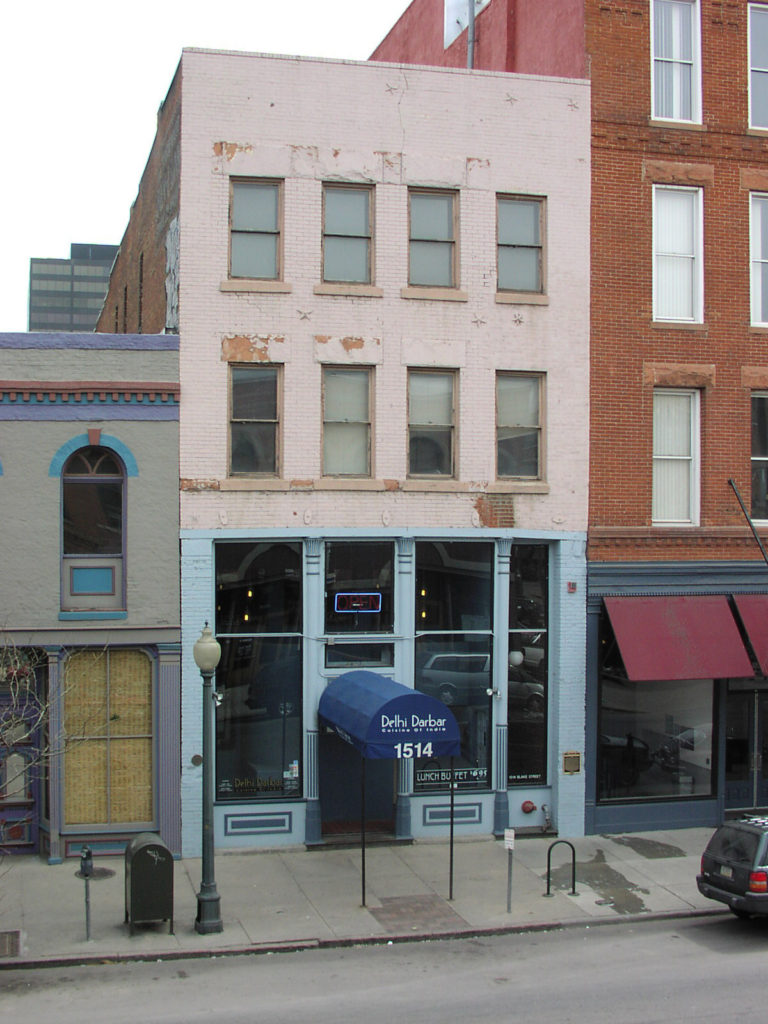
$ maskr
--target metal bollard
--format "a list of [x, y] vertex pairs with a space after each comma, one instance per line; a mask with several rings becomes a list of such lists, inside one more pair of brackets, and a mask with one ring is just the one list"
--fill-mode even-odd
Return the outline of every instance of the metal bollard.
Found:
[[79, 876], [84, 879], [85, 885], [85, 906], [86, 928], [86, 941], [90, 941], [91, 935], [90, 906], [90, 879], [94, 872], [92, 850], [86, 845], [82, 847]]

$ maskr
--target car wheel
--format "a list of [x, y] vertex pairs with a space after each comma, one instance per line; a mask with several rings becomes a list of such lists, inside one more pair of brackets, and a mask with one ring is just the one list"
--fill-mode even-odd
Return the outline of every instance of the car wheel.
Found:
[[729, 910], [738, 918], [742, 920], [750, 920], [753, 915], [749, 912], [742, 909], [735, 908], [733, 907], [729, 907]]
[[437, 695], [440, 700], [447, 706], [452, 706], [456, 703], [457, 695], [455, 688], [453, 686], [445, 684], [439, 687]]

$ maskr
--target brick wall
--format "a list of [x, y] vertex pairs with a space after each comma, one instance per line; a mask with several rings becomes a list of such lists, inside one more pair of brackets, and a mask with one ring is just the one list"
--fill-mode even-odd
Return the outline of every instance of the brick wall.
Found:
[[[480, 525], [563, 530], [585, 528], [587, 427], [587, 280], [588, 90], [584, 83], [485, 74], [185, 51], [181, 268], [182, 402], [182, 515], [184, 524], [201, 528], [246, 527], [313, 525]], [[228, 362], [233, 357], [275, 362], [283, 368], [282, 475], [278, 483], [228, 481]], [[374, 478], [369, 488], [347, 482], [344, 495], [321, 481], [321, 375], [323, 365], [370, 365], [375, 371]], [[236, 290], [227, 280], [229, 177], [274, 177], [284, 181], [284, 278], [290, 293]], [[324, 295], [314, 291], [320, 280], [322, 182], [330, 180], [371, 181], [376, 195], [376, 297]], [[462, 301], [421, 301], [401, 297], [407, 281], [408, 185], [450, 188], [459, 190]], [[459, 370], [458, 479], [442, 486], [406, 481], [407, 371], [410, 366], [436, 366]], [[547, 373], [547, 486], [500, 486], [495, 479], [495, 370], [538, 370]], [[548, 304], [505, 304], [495, 302], [496, 192], [547, 196]], [[491, 490], [493, 501], [478, 500]]]
[[174, 220], [178, 216], [180, 159], [181, 101], [180, 76], [176, 76], [159, 111], [157, 134], [142, 177], [137, 197], [131, 209], [129, 222], [116, 259], [103, 309], [96, 327], [97, 332], [161, 333], [167, 328], [175, 330], [178, 324], [169, 319], [166, 287], [168, 262], [175, 264], [177, 253], [168, 251], [169, 237]]
[[[768, 368], [764, 331], [749, 328], [749, 177], [768, 186], [768, 152], [763, 138], [747, 132], [747, 4], [725, 4], [702, 0], [703, 127], [664, 126], [650, 122], [650, 4], [588, 2], [588, 40], [593, 80], [593, 170], [591, 363], [592, 391], [590, 557], [597, 559], [746, 559], [760, 557], [727, 480], [733, 477], [749, 505], [750, 479], [750, 379], [750, 368]], [[703, 186], [704, 222], [704, 324], [696, 327], [664, 326], [652, 322], [652, 189], [654, 184], [686, 184]], [[651, 529], [652, 394], [654, 382], [686, 384], [701, 388], [701, 528], [697, 530]]]

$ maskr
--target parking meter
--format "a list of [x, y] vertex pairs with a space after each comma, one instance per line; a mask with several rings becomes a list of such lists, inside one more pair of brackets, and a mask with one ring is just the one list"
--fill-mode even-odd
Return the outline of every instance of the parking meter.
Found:
[[82, 848], [80, 864], [80, 873], [82, 878], [90, 878], [93, 874], [93, 857], [91, 849], [87, 845]]

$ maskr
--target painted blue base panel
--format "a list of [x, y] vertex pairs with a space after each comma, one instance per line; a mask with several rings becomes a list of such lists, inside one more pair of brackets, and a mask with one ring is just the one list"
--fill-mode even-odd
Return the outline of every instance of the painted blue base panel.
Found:
[[95, 620], [126, 619], [128, 613], [124, 611], [106, 612], [108, 611], [85, 611], [79, 612], [74, 611], [70, 612], [59, 612], [58, 619], [62, 621], [73, 620]]
[[292, 832], [292, 812], [279, 812], [273, 813], [266, 812], [262, 813], [240, 814], [224, 814], [224, 835], [229, 836], [289, 834]]
[[79, 567], [71, 569], [70, 584], [70, 592], [75, 595], [105, 595], [110, 596], [114, 594], [114, 569], [110, 567], [86, 568]]
[[[422, 807], [422, 823], [424, 827], [433, 826], [445, 827], [450, 825], [450, 803], [427, 804]], [[454, 807], [454, 825], [470, 824], [474, 825], [482, 823], [483, 817], [482, 803], [471, 804], [463, 803], [457, 803]]]
[[721, 812], [717, 799], [680, 802], [639, 804], [609, 805], [598, 805], [587, 810], [587, 832], [592, 834], [666, 830], [695, 827], [715, 827], [720, 824]]
[[92, 837], [84, 838], [64, 838], [64, 858], [80, 857], [84, 845], [88, 845], [94, 855], [111, 856], [124, 855], [127, 845], [134, 836], [127, 836], [120, 838], [110, 837], [103, 840], [96, 840]]

